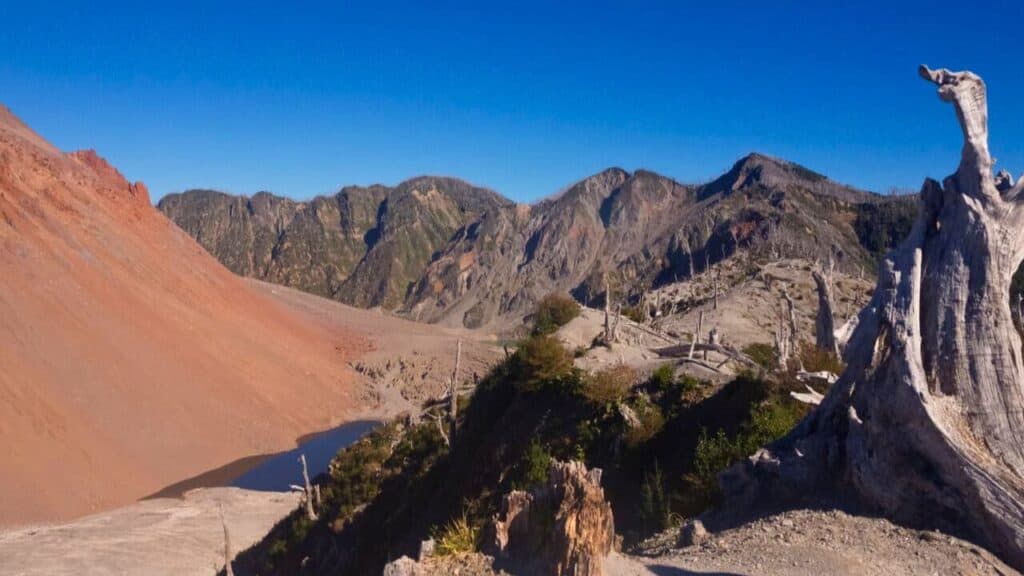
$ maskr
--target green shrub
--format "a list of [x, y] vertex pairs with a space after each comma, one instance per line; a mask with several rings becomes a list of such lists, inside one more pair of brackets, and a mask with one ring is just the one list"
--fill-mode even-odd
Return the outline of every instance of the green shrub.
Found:
[[399, 433], [395, 424], [389, 424], [371, 432], [365, 437], [339, 452], [329, 465], [329, 473], [331, 480], [327, 487], [328, 492], [326, 496], [337, 503], [336, 530], [340, 528], [356, 510], [374, 499], [379, 493], [382, 470], [391, 453], [391, 443], [397, 440]]
[[823, 349], [818, 347], [812, 343], [808, 343], [801, 347], [800, 354], [804, 369], [809, 372], [827, 371], [837, 375], [841, 374], [844, 370], [844, 366], [840, 358], [832, 351]]
[[740, 460], [751, 455], [763, 446], [784, 436], [798, 423], [800, 416], [799, 408], [790, 403], [777, 403], [773, 402], [759, 406], [753, 411], [750, 419], [741, 429], [735, 437], [730, 439], [723, 430], [719, 430], [713, 435], [709, 435], [706, 429], [702, 429], [696, 448], [694, 459], [694, 473], [697, 485], [708, 497], [717, 493], [718, 489], [717, 480], [718, 474]]
[[513, 489], [525, 490], [546, 482], [552, 458], [551, 455], [537, 439], [533, 439], [527, 448], [516, 468], [515, 473], [517, 477], [513, 482]]
[[619, 364], [599, 371], [586, 378], [582, 390], [583, 395], [592, 402], [599, 405], [605, 405], [614, 404], [623, 400], [636, 382], [638, 378], [637, 372], [632, 368], [623, 364]]
[[581, 307], [574, 299], [567, 295], [558, 293], [553, 293], [546, 296], [538, 303], [534, 319], [534, 334], [542, 335], [551, 334], [575, 318], [580, 314]]
[[658, 461], [656, 460], [652, 471], [645, 473], [641, 488], [640, 509], [639, 514], [644, 530], [649, 533], [664, 531], [669, 525], [670, 515], [669, 505], [665, 492], [664, 482]]
[[523, 340], [519, 347], [516, 354], [520, 371], [527, 389], [535, 389], [546, 383], [555, 382], [567, 376], [573, 370], [573, 358], [557, 338], [549, 335], [536, 335]]
[[470, 520], [464, 511], [462, 515], [449, 521], [439, 530], [435, 530], [433, 534], [436, 544], [434, 553], [439, 556], [460, 555], [474, 552], [479, 548], [480, 530]]
[[701, 380], [689, 375], [685, 375], [680, 378], [678, 384], [684, 396], [693, 394], [700, 390], [704, 384]]
[[651, 439], [661, 431], [665, 424], [665, 419], [660, 409], [655, 405], [647, 401], [640, 400], [634, 403], [633, 408], [639, 420], [638, 425], [629, 429], [626, 434], [626, 444], [631, 447], [635, 447]]
[[621, 311], [622, 315], [637, 323], [642, 323], [646, 321], [645, 311], [639, 306], [626, 306]]
[[674, 383], [674, 376], [675, 368], [672, 363], [666, 363], [654, 370], [651, 376], [650, 381], [651, 387], [655, 390], [662, 392], [666, 391], [671, 388]]
[[778, 361], [778, 352], [776, 348], [773, 344], [763, 343], [751, 343], [744, 347], [742, 351], [764, 369], [769, 370], [776, 368]]

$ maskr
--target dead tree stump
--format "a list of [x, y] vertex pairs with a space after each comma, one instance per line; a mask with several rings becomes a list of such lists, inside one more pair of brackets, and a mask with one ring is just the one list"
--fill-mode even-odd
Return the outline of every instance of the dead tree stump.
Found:
[[615, 538], [612, 511], [600, 485], [601, 469], [588, 470], [582, 462], [554, 462], [550, 465], [548, 484], [528, 492], [514, 491], [504, 497], [500, 514], [493, 519], [488, 551], [515, 564], [523, 573], [550, 574], [558, 576], [602, 576], [604, 559], [611, 551]]
[[907, 239], [882, 263], [878, 285], [870, 303], [861, 313], [844, 355], [849, 367], [821, 403], [793, 432], [722, 475], [723, 491], [733, 501], [796, 499], [817, 489], [845, 494], [897, 520], [963, 533], [996, 552], [1018, 569], [1024, 568], [1024, 366], [1020, 337], [1014, 328], [1009, 293], [1011, 279], [1024, 257], [1024, 186], [1020, 183], [996, 187], [988, 144], [986, 88], [981, 78], [970, 72], [932, 71], [922, 65], [920, 75], [937, 85], [940, 99], [954, 104], [964, 140], [960, 165], [942, 184], [926, 179], [920, 197], [921, 210]]

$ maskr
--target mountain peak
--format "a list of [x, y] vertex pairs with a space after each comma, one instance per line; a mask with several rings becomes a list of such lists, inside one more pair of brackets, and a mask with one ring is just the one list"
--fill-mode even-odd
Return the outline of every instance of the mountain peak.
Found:
[[783, 189], [795, 187], [826, 195], [853, 201], [863, 199], [869, 193], [834, 182], [823, 175], [794, 162], [757, 152], [751, 152], [738, 160], [728, 172], [703, 187], [701, 196], [706, 197], [719, 193], [728, 194], [747, 187], [758, 185], [766, 187]]

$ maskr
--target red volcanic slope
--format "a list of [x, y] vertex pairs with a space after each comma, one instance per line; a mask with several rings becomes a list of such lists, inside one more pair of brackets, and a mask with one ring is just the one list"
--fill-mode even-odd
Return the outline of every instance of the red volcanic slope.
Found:
[[291, 448], [299, 435], [337, 424], [356, 410], [346, 358], [366, 345], [361, 338], [312, 325], [254, 291], [218, 263], [151, 206], [144, 184], [131, 184], [93, 151], [62, 154], [0, 106], [0, 523], [63, 519], [129, 502], [175, 482], [246, 456]]

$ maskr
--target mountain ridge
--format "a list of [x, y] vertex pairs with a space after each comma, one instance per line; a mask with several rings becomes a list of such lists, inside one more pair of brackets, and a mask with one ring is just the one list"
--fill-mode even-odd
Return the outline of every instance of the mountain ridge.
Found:
[[[833, 254], [848, 271], [871, 266], [876, 255], [862, 244], [854, 225], [864, 206], [889, 203], [887, 197], [841, 184], [798, 164], [756, 152], [738, 159], [729, 170], [704, 184], [684, 184], [644, 168], [630, 172], [614, 166], [577, 181], [555, 195], [530, 204], [516, 203], [493, 191], [450, 177], [416, 177], [393, 186], [343, 187], [334, 196], [319, 196], [303, 203], [269, 196], [294, 208], [300, 224], [325, 203], [365, 203], [358, 219], [321, 211], [320, 228], [289, 224], [276, 227], [257, 226], [239, 241], [227, 240], [217, 230], [251, 225], [195, 191], [165, 197], [157, 206], [236, 273], [289, 285], [362, 307], [383, 306], [420, 320], [472, 327], [486, 326], [500, 317], [516, 325], [542, 295], [552, 291], [572, 292], [580, 301], [592, 303], [604, 297], [601, 277], [606, 270], [618, 273], [626, 298], [634, 298], [648, 288], [697, 273], [739, 249], [786, 250], [824, 259]], [[345, 242], [331, 241], [345, 230], [351, 232]], [[264, 268], [243, 265], [253, 260], [264, 263]]]

